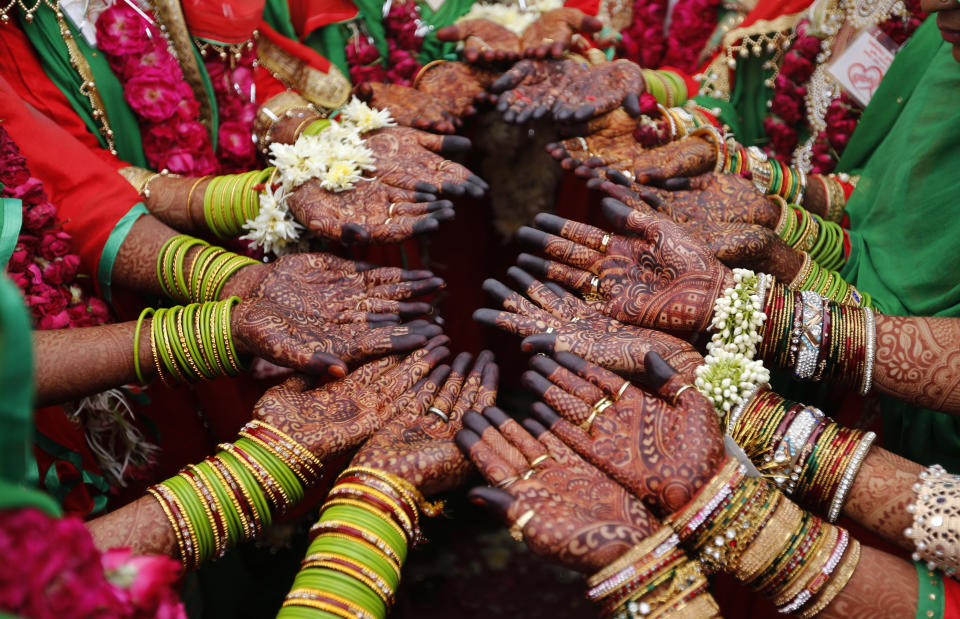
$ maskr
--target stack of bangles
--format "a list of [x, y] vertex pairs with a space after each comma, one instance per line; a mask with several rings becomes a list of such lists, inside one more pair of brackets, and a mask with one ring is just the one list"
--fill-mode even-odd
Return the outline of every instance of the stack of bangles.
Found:
[[667, 107], [660, 105], [656, 106], [667, 126], [667, 141], [673, 141], [690, 135], [698, 129], [705, 127], [712, 127], [716, 128], [719, 123], [714, 115], [705, 109], [690, 101], [679, 107]]
[[[256, 260], [210, 245], [204, 241], [187, 235], [177, 235], [166, 241], [159, 252], [156, 267], [158, 281], [165, 295], [182, 302], [200, 302], [217, 300], [227, 279], [237, 271], [246, 266], [259, 264]], [[188, 268], [185, 264], [193, 248], [201, 248], [194, 253]]]
[[675, 616], [705, 618], [719, 616], [718, 606], [707, 590], [708, 582], [698, 562], [689, 558], [679, 546], [679, 537], [669, 526], [665, 526], [588, 579], [588, 599], [603, 606], [603, 617], [611, 619], [635, 619], [666, 616]]
[[278, 615], [279, 619], [332, 616], [347, 619], [385, 619], [393, 603], [408, 548], [420, 539], [419, 514], [435, 515], [439, 508], [426, 502], [418, 490], [405, 480], [381, 470], [364, 467], [350, 467], [339, 476], [321, 510], [320, 520], [311, 528], [311, 542], [299, 571]]
[[685, 81], [677, 73], [667, 70], [661, 70], [641, 69], [647, 92], [655, 97], [660, 104], [668, 108], [681, 105], [687, 101], [688, 95]]
[[221, 238], [232, 238], [241, 235], [245, 221], [255, 219], [259, 212], [259, 194], [274, 172], [274, 167], [263, 170], [256, 170], [240, 174], [217, 176], [211, 179], [204, 190], [203, 203], [203, 212], [208, 229]]
[[687, 506], [668, 518], [668, 522], [688, 551], [696, 553], [707, 572], [721, 571], [731, 574], [751, 589], [771, 599], [781, 613], [793, 613], [805, 618], [814, 616], [828, 606], [849, 581], [859, 562], [861, 546], [846, 531], [802, 510], [763, 477], [746, 477], [746, 468], [731, 458], [710, 482], [704, 486]]
[[232, 297], [224, 301], [156, 309], [146, 308], [141, 313], [136, 324], [134, 340], [134, 364], [136, 375], [141, 384], [147, 384], [140, 365], [140, 353], [141, 331], [144, 320], [152, 315], [149, 332], [151, 353], [157, 374], [164, 384], [168, 384], [167, 375], [178, 381], [188, 382], [225, 376], [237, 376], [244, 368], [234, 347], [230, 323], [232, 307], [241, 301], [238, 297]]
[[862, 293], [842, 278], [838, 272], [826, 269], [821, 266], [807, 254], [803, 252], [803, 262], [795, 277], [787, 287], [792, 291], [812, 291], [833, 302], [854, 307], [872, 307], [872, 297], [867, 293]]
[[762, 340], [757, 352], [772, 367], [792, 370], [797, 379], [817, 382], [826, 379], [833, 383], [857, 389], [864, 396], [871, 390], [876, 347], [876, 330], [873, 310], [868, 307], [858, 308], [831, 302], [811, 291], [792, 292], [780, 283], [771, 287], [765, 303], [764, 312], [767, 318], [763, 327]]
[[825, 175], [813, 174], [810, 178], [821, 184], [825, 201], [824, 220], [840, 224], [843, 219], [845, 208], [850, 195], [855, 187], [848, 174], [831, 174]]
[[756, 146], [745, 147], [730, 139], [726, 158], [718, 170], [735, 174], [748, 175], [758, 189], [769, 195], [776, 195], [791, 203], [803, 204], [807, 183], [807, 176], [803, 170], [786, 166], [777, 160], [769, 158], [766, 153]]
[[322, 463], [306, 449], [276, 427], [260, 421], [252, 421], [243, 428], [237, 441], [219, 446], [222, 451], [196, 465], [188, 465], [175, 476], [149, 488], [147, 492], [159, 502], [174, 532], [181, 562], [188, 569], [194, 569], [207, 560], [219, 558], [232, 546], [255, 537], [271, 524], [273, 513], [282, 513], [302, 499], [305, 486], [319, 478]]
[[794, 204], [789, 204], [778, 196], [770, 196], [781, 205], [781, 214], [774, 230], [788, 245], [801, 251], [808, 252], [815, 261], [826, 269], [835, 270], [842, 267], [846, 261], [844, 247], [848, 245], [847, 232], [836, 223], [825, 221], [820, 217]]
[[828, 522], [835, 522], [840, 514], [854, 480], [876, 437], [875, 433], [846, 428], [837, 424], [817, 408], [785, 399], [763, 385], [729, 414], [725, 431], [756, 464], [758, 469], [786, 493], [806, 507], [827, 517]]

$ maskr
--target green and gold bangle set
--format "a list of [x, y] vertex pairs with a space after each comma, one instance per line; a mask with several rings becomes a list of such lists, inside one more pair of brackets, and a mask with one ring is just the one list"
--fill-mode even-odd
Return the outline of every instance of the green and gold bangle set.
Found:
[[[177, 235], [165, 242], [159, 253], [156, 268], [157, 275], [161, 288], [166, 296], [182, 302], [209, 302], [218, 298], [227, 279], [239, 269], [249, 265], [260, 264], [256, 260], [230, 252], [188, 235]], [[194, 255], [188, 269], [186, 262], [191, 249], [201, 247]]]
[[271, 524], [273, 513], [283, 513], [303, 498], [304, 487], [319, 477], [323, 464], [305, 448], [279, 429], [267, 423], [254, 420], [243, 427], [237, 442], [220, 445], [220, 452], [196, 465], [188, 465], [175, 476], [149, 488], [147, 492], [158, 500], [175, 534], [180, 560], [187, 569], [194, 569], [207, 560], [221, 557], [229, 547], [256, 536]]
[[668, 108], [682, 104], [687, 100], [688, 95], [685, 81], [677, 73], [667, 70], [660, 70], [642, 69], [645, 84], [647, 92], [655, 97], [660, 104]]
[[270, 178], [274, 171], [274, 167], [239, 174], [214, 177], [205, 188], [203, 202], [203, 210], [206, 223], [209, 229], [220, 238], [232, 238], [240, 235], [245, 222], [256, 218], [259, 211], [259, 197], [260, 189]]
[[401, 569], [409, 547], [420, 538], [419, 512], [434, 513], [434, 507], [427, 504], [417, 489], [404, 480], [381, 470], [364, 467], [351, 467], [341, 473], [322, 508], [320, 520], [311, 528], [312, 541], [291, 589], [278, 615], [279, 619], [338, 617], [345, 619], [385, 619], [393, 603], [395, 593], [399, 585]]

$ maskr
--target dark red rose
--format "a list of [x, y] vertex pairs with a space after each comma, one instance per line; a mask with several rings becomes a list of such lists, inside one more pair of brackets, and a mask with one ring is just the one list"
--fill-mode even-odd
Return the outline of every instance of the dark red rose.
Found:
[[57, 213], [57, 209], [53, 204], [48, 201], [44, 201], [28, 209], [24, 209], [23, 222], [23, 227], [27, 230], [34, 231], [38, 231], [46, 227], [52, 223]]
[[794, 82], [806, 82], [812, 74], [815, 67], [814, 63], [798, 54], [790, 52], [785, 55], [781, 68], [781, 73], [785, 75]]
[[39, 251], [40, 255], [47, 260], [53, 260], [59, 257], [65, 256], [71, 249], [71, 237], [67, 232], [60, 231], [58, 232], [47, 232], [41, 237]]

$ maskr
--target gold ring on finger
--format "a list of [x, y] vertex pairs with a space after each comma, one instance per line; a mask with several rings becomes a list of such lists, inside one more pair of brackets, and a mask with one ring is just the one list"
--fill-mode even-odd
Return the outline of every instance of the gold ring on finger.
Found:
[[522, 542], [523, 540], [523, 529], [528, 522], [535, 516], [535, 510], [528, 510], [518, 517], [510, 527], [509, 530], [511, 536], [515, 541]]
[[383, 224], [384, 225], [389, 225], [391, 222], [393, 218], [391, 217], [387, 217]]
[[520, 479], [520, 477], [515, 475], [505, 478], [496, 484], [495, 487], [500, 489], [504, 489], [508, 487]]
[[547, 328], [545, 331], [545, 333], [550, 334], [554, 332], [555, 330], [552, 326], [551, 327], [547, 327]]
[[589, 153], [589, 146], [585, 138], [581, 136], [579, 136], [576, 138], [581, 147], [581, 149], [585, 152]]
[[611, 235], [609, 233], [605, 233], [602, 238], [600, 246], [600, 252], [605, 253], [608, 245], [611, 239]]
[[548, 454], [542, 454], [534, 459], [530, 464], [531, 469], [535, 467], [539, 464], [552, 457]]
[[624, 381], [623, 385], [619, 389], [611, 401], [615, 402], [619, 400], [630, 385], [630, 381]]
[[593, 295], [599, 297], [600, 295], [600, 281], [598, 276], [594, 275], [591, 280], [590, 284]]
[[520, 478], [524, 480], [528, 480], [529, 479], [534, 475], [536, 474], [536, 471], [532, 468], [528, 469], [528, 470], [521, 474]]
[[680, 387], [674, 395], [673, 400], [673, 406], [676, 406], [678, 404], [680, 396], [684, 391], [693, 387], [691, 384], [685, 384]]
[[393, 217], [394, 212], [395, 207], [396, 209], [397, 204], [396, 202], [391, 202], [388, 209], [388, 220]]
[[433, 414], [440, 418], [444, 423], [449, 423], [449, 417], [444, 411], [434, 406], [432, 406], [427, 409], [427, 414]]

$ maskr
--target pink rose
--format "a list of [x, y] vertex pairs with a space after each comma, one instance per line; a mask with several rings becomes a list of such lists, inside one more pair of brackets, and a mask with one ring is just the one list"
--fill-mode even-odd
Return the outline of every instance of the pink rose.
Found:
[[183, 80], [182, 72], [176, 60], [171, 54], [166, 45], [161, 38], [152, 48], [140, 55], [128, 56], [124, 68], [126, 79], [131, 79], [143, 72], [147, 72], [159, 78], [168, 80], [172, 82]]
[[141, 53], [147, 49], [150, 41], [146, 34], [147, 24], [139, 14], [131, 7], [125, 3], [118, 2], [101, 13], [96, 23], [97, 37], [97, 46], [106, 53], [115, 56]]
[[246, 66], [238, 65], [227, 76], [230, 81], [228, 85], [233, 92], [236, 92], [235, 87], [238, 87], [243, 97], [248, 98], [253, 86], [253, 74], [250, 68]]
[[106, 552], [102, 557], [102, 564], [107, 579], [117, 587], [128, 591], [130, 598], [138, 612], [150, 617], [158, 617], [157, 610], [162, 607], [164, 612], [163, 616], [172, 619], [187, 619], [182, 605], [175, 603], [174, 586], [180, 578], [180, 565], [168, 557], [160, 555], [133, 555], [129, 548], [114, 548]]
[[177, 174], [191, 174], [194, 170], [195, 160], [193, 151], [186, 148], [175, 148], [164, 153], [162, 167], [167, 169], [171, 172]]
[[40, 319], [38, 323], [38, 328], [42, 330], [46, 330], [61, 329], [70, 326], [71, 322], [72, 322], [70, 313], [66, 309], [55, 314], [44, 314]]
[[29, 264], [33, 262], [33, 254], [24, 243], [19, 242], [16, 246], [7, 265], [7, 270], [10, 272], [20, 272], [26, 269]]
[[793, 45], [793, 49], [808, 59], [814, 58], [820, 52], [821, 42], [819, 38], [812, 36], [805, 36], [798, 39]]
[[198, 117], [199, 111], [199, 104], [194, 96], [189, 98], [181, 98], [177, 105], [176, 112], [175, 112], [178, 119], [183, 120], [194, 120]]
[[249, 125], [235, 121], [228, 121], [221, 124], [219, 130], [219, 145], [222, 152], [232, 159], [237, 160], [249, 159], [255, 157], [256, 151]]
[[42, 269], [43, 280], [51, 284], [61, 284], [73, 281], [77, 274], [80, 264], [80, 260], [78, 256], [74, 254], [69, 254], [60, 259], [48, 262]]
[[368, 38], [355, 36], [348, 41], [346, 48], [346, 53], [347, 59], [350, 64], [357, 64], [366, 65], [374, 62], [380, 58], [379, 52]]
[[795, 82], [806, 82], [810, 77], [815, 67], [811, 61], [797, 53], [790, 52], [785, 55], [781, 68], [781, 73]]
[[209, 140], [206, 127], [198, 121], [192, 120], [179, 122], [174, 124], [176, 139], [176, 146], [194, 151], [198, 151], [209, 145]]
[[651, 116], [659, 115], [658, 102], [655, 96], [647, 92], [643, 92], [639, 97], [639, 105], [641, 114]]
[[367, 66], [356, 66], [350, 67], [350, 76], [351, 80], [354, 84], [358, 84], [366, 82], [384, 82], [387, 78], [385, 69], [378, 64]]
[[39, 252], [42, 257], [48, 260], [52, 260], [65, 255], [71, 250], [71, 237], [67, 232], [60, 231], [58, 232], [45, 232], [41, 238]]
[[27, 181], [13, 188], [8, 195], [14, 198], [21, 199], [25, 208], [32, 207], [37, 205], [46, 200], [46, 196], [43, 187], [42, 183], [38, 178], [30, 177]]
[[110, 319], [109, 309], [105, 302], [97, 297], [91, 297], [87, 299], [87, 304], [86, 311], [95, 322], [97, 324], [102, 324], [106, 322]]
[[797, 134], [795, 130], [769, 117], [764, 119], [763, 125], [766, 132], [771, 139], [772, 145], [776, 153], [791, 153], [797, 145]]
[[37, 231], [49, 225], [54, 219], [57, 213], [57, 209], [53, 204], [48, 201], [44, 201], [29, 209], [25, 209], [23, 217], [23, 225], [25, 229], [32, 231]]
[[138, 74], [128, 81], [124, 90], [124, 97], [137, 114], [153, 122], [161, 122], [171, 117], [177, 108], [181, 95], [175, 85], [161, 75], [151, 71]]
[[45, 315], [56, 314], [66, 309], [69, 305], [67, 296], [55, 287], [42, 283], [32, 285], [26, 297], [26, 301], [33, 311], [34, 315], [39, 317]]

